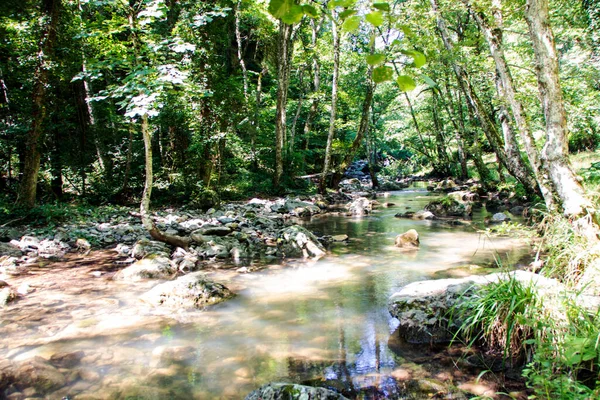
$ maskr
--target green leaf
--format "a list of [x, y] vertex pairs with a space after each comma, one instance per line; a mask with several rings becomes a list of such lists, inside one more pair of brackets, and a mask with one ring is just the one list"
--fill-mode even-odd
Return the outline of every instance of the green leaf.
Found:
[[306, 15], [311, 18], [317, 18], [319, 14], [317, 9], [313, 6], [308, 4], [304, 4], [303, 6], [302, 4], [302, 9], [305, 15]]
[[386, 2], [376, 2], [372, 4], [373, 8], [383, 11], [389, 12], [390, 10], [390, 5]]
[[433, 88], [437, 87], [437, 85], [435, 81], [434, 81], [429, 77], [425, 75], [423, 75], [422, 78], [428, 86], [432, 87]]
[[381, 66], [373, 69], [372, 77], [374, 82], [376, 83], [380, 83], [394, 79], [393, 78], [393, 70], [391, 67], [385, 66]]
[[365, 17], [366, 20], [373, 25], [373, 26], [378, 27], [382, 25], [384, 21], [383, 14], [379, 11], [378, 11], [367, 14]]
[[332, 0], [330, 1], [329, 1], [327, 6], [329, 9], [333, 9], [336, 7], [342, 7], [346, 8], [353, 7], [356, 2], [356, 0]]
[[294, 2], [293, 0], [270, 0], [268, 8], [269, 13], [270, 13], [276, 18], [281, 18], [289, 12]]
[[413, 38], [416, 36], [415, 34], [409, 26], [405, 25], [401, 25], [400, 28], [403, 32], [406, 37], [409, 38]]
[[424, 54], [418, 51], [413, 50], [407, 51], [402, 50], [402, 53], [413, 58], [414, 65], [416, 68], [420, 68], [426, 64], [426, 58]]
[[366, 56], [366, 61], [369, 65], [373, 66], [378, 65], [384, 62], [386, 58], [384, 54], [371, 54]]
[[341, 28], [343, 32], [352, 32], [358, 29], [360, 25], [361, 20], [361, 16], [352, 16], [344, 21]]
[[413, 78], [405, 75], [402, 75], [397, 78], [397, 82], [399, 87], [402, 92], [408, 92], [413, 90], [416, 88], [416, 84]]
[[357, 11], [352, 9], [348, 10], [346, 10], [340, 13], [339, 14], [339, 18], [342, 20], [346, 19], [346, 18], [355, 14], [356, 14]]
[[292, 5], [288, 13], [285, 14], [281, 19], [284, 23], [292, 25], [298, 23], [303, 19], [304, 13], [303, 8], [299, 5], [296, 4]]

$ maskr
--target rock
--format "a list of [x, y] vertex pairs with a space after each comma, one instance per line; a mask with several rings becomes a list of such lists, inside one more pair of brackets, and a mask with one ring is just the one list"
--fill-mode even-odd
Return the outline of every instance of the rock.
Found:
[[404, 213], [399, 213], [394, 216], [397, 218], [406, 218], [418, 220], [432, 220], [436, 219], [435, 215], [432, 212], [428, 211], [422, 210], [417, 212], [409, 211], [408, 211]]
[[429, 204], [425, 206], [425, 211], [433, 212], [432, 213], [437, 216], [450, 217], [454, 216], [457, 217], [466, 217], [472, 215], [472, 206], [469, 204], [465, 204], [461, 203], [454, 199], [450, 197], [446, 197], [441, 199], [430, 202]]
[[415, 249], [419, 247], [420, 243], [419, 239], [419, 235], [417, 231], [412, 229], [402, 234], [397, 236], [395, 240], [395, 246], [401, 248], [411, 249]]
[[34, 249], [37, 250], [39, 246], [40, 242], [37, 238], [30, 236], [23, 236], [20, 241], [19, 243], [19, 247], [20, 247], [22, 251], [26, 251], [30, 249]]
[[0, 256], [21, 257], [23, 254], [20, 248], [19, 247], [9, 243], [0, 242]]
[[130, 255], [132, 250], [130, 246], [122, 243], [118, 243], [115, 249], [115, 251], [121, 256], [128, 256]]
[[76, 246], [77, 250], [84, 251], [90, 250], [91, 249], [91, 245], [89, 241], [87, 239], [83, 238], [78, 238], [75, 243], [75, 248]]
[[342, 235], [333, 235], [331, 238], [332, 241], [335, 242], [343, 242], [349, 240], [348, 235], [344, 234], [340, 234]]
[[35, 357], [34, 359], [23, 363], [19, 365], [16, 374], [16, 380], [21, 387], [33, 387], [42, 393], [46, 393], [62, 387], [66, 384], [66, 378], [60, 371], [48, 363], [40, 357]]
[[546, 290], [550, 289], [558, 291], [561, 286], [559, 282], [530, 272], [522, 271], [515, 271], [508, 273], [496, 273], [483, 276], [470, 276], [465, 278], [432, 280], [411, 283], [390, 297], [388, 308], [392, 316], [399, 320], [398, 334], [409, 343], [424, 344], [449, 342], [462, 322], [456, 318], [450, 322], [449, 317], [449, 310], [460, 302], [465, 300], [481, 286], [513, 277], [523, 283], [534, 284], [536, 288]]
[[364, 197], [359, 197], [346, 205], [346, 207], [353, 215], [360, 216], [368, 214], [372, 211], [373, 205], [372, 207], [373, 201], [368, 199]]
[[5, 287], [1, 289], [0, 290], [0, 307], [2, 307], [15, 300], [18, 298], [18, 294], [15, 290], [10, 287]]
[[200, 272], [185, 275], [173, 281], [164, 283], [158, 285], [142, 296], [142, 300], [155, 306], [162, 306], [172, 308], [202, 308], [206, 306], [218, 303], [232, 297], [234, 295], [226, 286], [205, 279], [205, 275]]
[[470, 191], [457, 191], [448, 194], [448, 197], [452, 198], [457, 201], [460, 202], [475, 202], [480, 200], [480, 198], [478, 194]]
[[3, 288], [9, 286], [5, 281], [0, 280], [0, 288]]
[[525, 211], [525, 207], [521, 206], [514, 206], [509, 210], [511, 214], [512, 214], [515, 216], [521, 216], [523, 215]]
[[30, 284], [24, 283], [17, 288], [17, 293], [20, 295], [24, 296], [35, 291], [36, 290], [29, 285]]
[[193, 232], [193, 235], [210, 236], [225, 236], [232, 232], [231, 228], [224, 226], [206, 225], [197, 230]]
[[197, 265], [199, 261], [198, 257], [196, 255], [190, 254], [185, 256], [179, 261], [178, 266], [178, 270], [182, 272], [189, 272], [194, 271], [197, 269]]
[[152, 352], [152, 356], [151, 367], [166, 367], [175, 364], [189, 364], [194, 362], [198, 356], [197, 348], [190, 346], [158, 346]]
[[279, 234], [278, 245], [284, 256], [289, 257], [319, 258], [325, 254], [325, 249], [314, 235], [306, 229], [298, 225], [294, 225], [282, 230]]
[[500, 222], [510, 221], [510, 219], [506, 214], [499, 212], [501, 213], [495, 213], [492, 217], [491, 222], [496, 223], [502, 223]]
[[347, 400], [347, 398], [333, 391], [324, 388], [312, 387], [289, 383], [270, 383], [252, 392], [246, 396], [245, 400], [286, 400], [290, 399], [323, 400]]
[[439, 192], [449, 192], [454, 191], [457, 189], [458, 185], [451, 179], [447, 179], [440, 182], [435, 186], [434, 191]]
[[158, 255], [152, 255], [137, 261], [114, 275], [113, 279], [123, 281], [137, 281], [147, 279], [169, 279], [176, 273], [176, 269], [167, 257]]
[[131, 256], [138, 259], [141, 259], [151, 254], [164, 256], [169, 258], [171, 251], [167, 244], [157, 241], [142, 239], [135, 244], [131, 253]]
[[81, 360], [86, 354], [82, 351], [76, 351], [78, 352], [62, 353], [57, 353], [51, 356], [49, 361], [52, 365], [58, 368], [72, 368], [79, 364]]
[[347, 191], [358, 191], [362, 190], [362, 186], [360, 180], [355, 178], [351, 178], [353, 179], [346, 179], [341, 181], [339, 185], [342, 188]]

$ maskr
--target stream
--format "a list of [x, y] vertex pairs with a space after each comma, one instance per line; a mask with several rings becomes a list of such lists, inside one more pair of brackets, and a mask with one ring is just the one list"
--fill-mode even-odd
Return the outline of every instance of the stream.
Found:
[[[408, 210], [418, 211], [432, 199], [424, 189], [414, 188], [394, 193], [383, 201], [396, 204], [365, 217], [325, 216], [302, 222], [304, 226], [320, 235], [347, 234], [349, 243], [333, 243], [327, 256], [317, 261], [286, 261], [269, 265], [259, 271], [245, 274], [236, 271], [238, 267], [224, 266], [208, 272], [210, 278], [226, 285], [238, 295], [233, 299], [199, 312], [154, 310], [139, 302], [138, 297], [157, 282], [130, 285], [92, 276], [90, 272], [103, 268], [107, 276], [116, 270], [108, 251], [72, 260], [50, 271], [40, 269], [32, 285], [34, 292], [2, 311], [0, 325], [0, 358], [19, 361], [79, 352], [80, 362], [60, 369], [66, 378], [63, 386], [44, 393], [39, 389], [30, 391], [30, 398], [68, 399], [242, 399], [251, 391], [271, 381], [315, 384], [340, 390], [349, 398], [426, 398], [411, 393], [415, 379], [432, 379], [457, 385], [472, 378], [454, 368], [452, 362], [441, 362], [433, 349], [418, 349], [394, 339], [397, 322], [387, 311], [388, 297], [410, 282], [444, 276], [444, 271], [464, 265], [517, 265], [526, 258], [530, 249], [523, 241], [507, 238], [490, 238], [476, 229], [488, 213], [477, 209], [472, 222], [455, 227], [438, 221], [419, 221], [394, 218], [396, 213]], [[420, 233], [421, 247], [416, 251], [402, 251], [394, 246], [395, 236], [414, 228]]]

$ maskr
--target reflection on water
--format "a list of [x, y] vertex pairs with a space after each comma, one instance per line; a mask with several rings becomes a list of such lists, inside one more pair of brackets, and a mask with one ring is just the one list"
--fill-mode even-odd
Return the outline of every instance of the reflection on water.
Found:
[[[435, 222], [396, 219], [393, 215], [410, 207], [416, 212], [428, 202], [425, 192], [400, 192], [385, 200], [395, 203], [395, 207], [382, 209], [365, 218], [330, 216], [304, 223], [307, 227], [321, 234], [348, 234], [349, 244], [334, 244], [330, 255], [316, 262], [289, 262], [284, 266], [277, 265], [251, 274], [236, 274], [229, 271], [216, 271], [211, 277], [237, 290], [238, 297], [202, 312], [158, 316], [151, 310], [140, 308], [132, 293], [115, 294], [121, 306], [76, 320], [75, 335], [43, 345], [20, 348], [18, 357], [24, 359], [33, 355], [47, 355], [59, 351], [85, 350], [84, 367], [99, 375], [79, 392], [117, 398], [242, 398], [256, 387], [271, 381], [311, 382], [343, 390], [348, 396], [364, 387], [363, 398], [397, 397], [403, 395], [398, 380], [407, 371], [401, 351], [392, 352], [387, 344], [398, 323], [387, 312], [387, 300], [391, 294], [410, 282], [430, 278], [434, 272], [469, 263], [491, 263], [497, 258], [503, 263], [516, 263], [526, 251], [509, 239], [492, 239], [482, 236], [470, 225], [451, 227]], [[404, 252], [394, 247], [395, 236], [409, 229], [415, 229], [420, 233], [421, 247], [418, 251]], [[85, 340], [76, 338], [78, 332], [92, 332]], [[135, 322], [129, 328], [123, 320]]]

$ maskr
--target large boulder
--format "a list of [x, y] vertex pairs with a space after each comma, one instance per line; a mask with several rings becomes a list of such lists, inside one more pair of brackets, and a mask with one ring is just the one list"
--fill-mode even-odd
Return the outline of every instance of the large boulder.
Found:
[[138, 281], [148, 279], [169, 279], [176, 273], [177, 269], [173, 264], [170, 259], [162, 255], [156, 255], [152, 254], [136, 262], [115, 274], [113, 280], [126, 281]]
[[414, 282], [404, 287], [398, 292], [392, 295], [389, 301], [389, 312], [400, 321], [398, 331], [400, 336], [409, 343], [423, 344], [432, 343], [448, 343], [462, 323], [456, 316], [451, 320], [449, 311], [460, 302], [464, 301], [484, 285], [512, 278], [526, 284], [533, 284], [539, 289], [560, 291], [561, 286], [559, 282], [525, 271], [515, 271], [508, 273], [496, 273], [483, 276], [473, 276], [457, 279], [445, 279]]
[[207, 280], [202, 272], [196, 272], [181, 277], [173, 281], [163, 283], [158, 285], [142, 296], [142, 300], [155, 306], [160, 306], [177, 309], [182, 308], [196, 308], [200, 309], [206, 306], [221, 302], [234, 296], [228, 288], [221, 284]]
[[414, 249], [418, 248], [420, 244], [419, 235], [417, 231], [413, 229], [397, 236], [395, 240], [395, 246], [400, 248], [409, 249]]
[[347, 398], [333, 391], [324, 388], [312, 387], [289, 383], [270, 383], [252, 392], [246, 396], [245, 400], [288, 400], [292, 399], [321, 400], [347, 400]]
[[432, 213], [436, 216], [440, 217], [467, 217], [472, 215], [472, 206], [466, 203], [462, 203], [451, 197], [445, 197], [439, 200], [435, 200], [426, 205], [424, 209]]
[[280, 232], [278, 241], [279, 249], [285, 257], [291, 257], [318, 258], [325, 255], [325, 249], [314, 235], [306, 229], [298, 225], [294, 225], [284, 229]]

